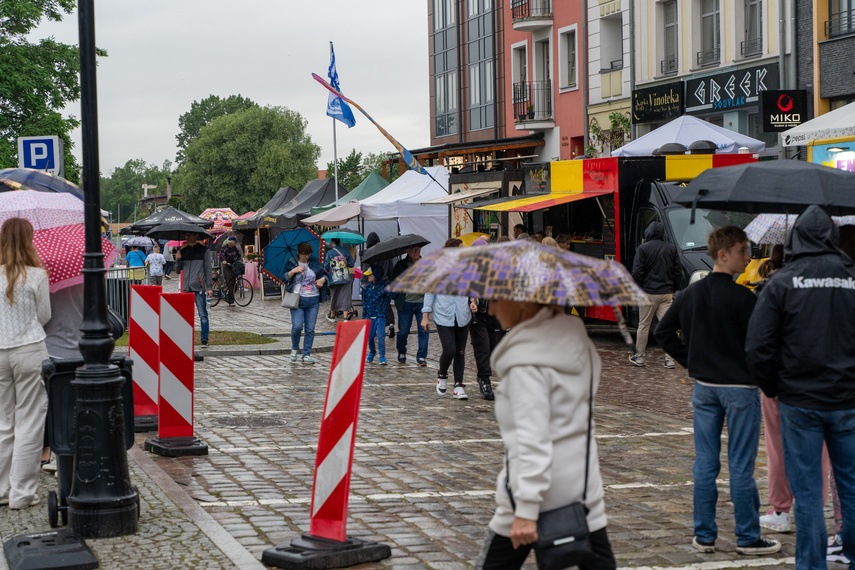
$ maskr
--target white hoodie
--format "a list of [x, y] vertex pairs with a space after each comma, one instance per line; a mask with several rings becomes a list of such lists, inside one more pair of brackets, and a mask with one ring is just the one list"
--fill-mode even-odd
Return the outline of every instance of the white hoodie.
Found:
[[[488, 526], [500, 536], [509, 537], [514, 515], [535, 521], [540, 513], [580, 501], [583, 494], [590, 382], [592, 363], [595, 395], [600, 378], [600, 360], [579, 318], [562, 314], [554, 315], [552, 310], [544, 307], [532, 318], [514, 327], [497, 346], [491, 359], [491, 367], [503, 378], [496, 392], [495, 409], [510, 468], [510, 483], [516, 504], [515, 514], [505, 490], [505, 467], [498, 476], [496, 494], [497, 509]], [[587, 520], [591, 533], [607, 525], [597, 448], [592, 430], [586, 503], [589, 510]]]

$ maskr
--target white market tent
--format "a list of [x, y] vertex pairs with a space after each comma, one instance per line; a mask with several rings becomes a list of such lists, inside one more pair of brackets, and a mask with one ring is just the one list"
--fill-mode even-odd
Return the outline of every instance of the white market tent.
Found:
[[806, 146], [810, 141], [837, 138], [855, 137], [855, 103], [851, 103], [832, 111], [824, 114], [782, 133], [783, 146], [787, 147], [796, 146]]
[[683, 115], [611, 152], [611, 156], [651, 156], [655, 150], [667, 143], [678, 143], [687, 147], [695, 141], [706, 140], [713, 142], [718, 147], [717, 154], [736, 154], [740, 147], [747, 147], [752, 154], [762, 152], [766, 149], [764, 142], [716, 125], [689, 115]]

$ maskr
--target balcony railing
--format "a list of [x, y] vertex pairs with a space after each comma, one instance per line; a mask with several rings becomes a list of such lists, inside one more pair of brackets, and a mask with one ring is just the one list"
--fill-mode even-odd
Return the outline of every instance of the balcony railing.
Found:
[[552, 18], [551, 0], [512, 0], [511, 6], [512, 12], [512, 17], [513, 21], [530, 18]]
[[550, 80], [515, 83], [513, 87], [513, 94], [514, 114], [518, 121], [544, 121], [553, 119], [551, 98], [552, 92]]
[[718, 46], [717, 48], [697, 52], [697, 66], [703, 67], [712, 65], [720, 63], [720, 49]]
[[751, 40], [741, 41], [741, 55], [744, 57], [750, 57], [762, 54], [762, 37]]
[[678, 72], [678, 61], [677, 57], [667, 59], [660, 61], [660, 71], [662, 75]]
[[830, 19], [825, 22], [825, 36], [830, 37], [852, 33], [855, 33], [855, 9], [851, 9], [842, 12], [832, 13]]

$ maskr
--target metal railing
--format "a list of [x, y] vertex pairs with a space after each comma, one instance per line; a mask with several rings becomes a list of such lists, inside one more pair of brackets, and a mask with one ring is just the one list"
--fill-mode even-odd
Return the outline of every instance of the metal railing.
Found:
[[551, 0], [512, 0], [511, 6], [512, 14], [513, 21], [529, 18], [552, 18]]
[[701, 67], [717, 64], [720, 62], [720, 47], [716, 48], [697, 52], [697, 65]]
[[516, 83], [513, 86], [513, 94], [514, 114], [520, 122], [529, 120], [536, 121], [550, 120], [553, 118], [551, 100], [551, 79], [542, 81], [536, 81]]
[[830, 19], [825, 22], [825, 37], [831, 37], [855, 32], [855, 9], [852, 9], [831, 14]]
[[678, 71], [678, 60], [677, 56], [672, 58], [663, 60], [660, 63], [660, 71], [663, 75], [676, 72]]
[[741, 41], [741, 55], [744, 57], [748, 57], [762, 54], [762, 37], [751, 40]]
[[147, 267], [114, 267], [107, 270], [106, 275], [106, 289], [108, 306], [124, 318], [126, 322], [129, 322], [129, 311], [130, 285], [150, 285], [150, 277]]

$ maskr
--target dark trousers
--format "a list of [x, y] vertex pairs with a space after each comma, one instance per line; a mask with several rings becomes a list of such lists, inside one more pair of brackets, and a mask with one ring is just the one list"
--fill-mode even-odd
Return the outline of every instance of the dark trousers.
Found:
[[498, 343], [500, 339], [499, 331], [484, 318], [479, 315], [474, 317], [470, 326], [470, 335], [477, 368], [477, 376], [480, 378], [489, 378], [492, 374], [490, 363], [490, 358], [493, 350]]
[[462, 326], [453, 326], [449, 327], [440, 325], [436, 325], [437, 331], [442, 348], [442, 352], [439, 361], [439, 375], [447, 375], [449, 366], [453, 363], [453, 374], [455, 384], [462, 384], [463, 380], [465, 351], [469, 328], [469, 324]]
[[[475, 565], [475, 570], [515, 570], [520, 569], [533, 547], [532, 544], [521, 546], [518, 549], [514, 549], [510, 538], [498, 535], [488, 529], [488, 534], [482, 549], [481, 554]], [[616, 563], [607, 534], [606, 527], [590, 534], [592, 549], [598, 558], [590, 562], [579, 566], [579, 570], [616, 570]]]
[[236, 281], [236, 276], [231, 265], [223, 263], [222, 268], [222, 273], [227, 288], [226, 299], [227, 303], [232, 304], [234, 303], [234, 297]]

